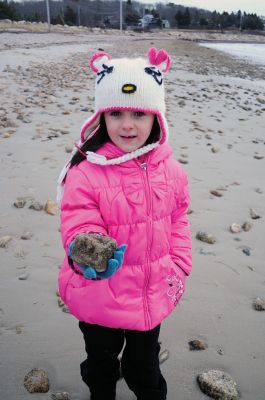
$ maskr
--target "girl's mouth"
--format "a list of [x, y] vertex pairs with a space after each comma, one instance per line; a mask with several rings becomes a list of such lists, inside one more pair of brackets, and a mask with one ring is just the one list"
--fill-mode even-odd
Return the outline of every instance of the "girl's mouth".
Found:
[[129, 136], [121, 136], [121, 138], [126, 140], [133, 139], [137, 136], [131, 135]]

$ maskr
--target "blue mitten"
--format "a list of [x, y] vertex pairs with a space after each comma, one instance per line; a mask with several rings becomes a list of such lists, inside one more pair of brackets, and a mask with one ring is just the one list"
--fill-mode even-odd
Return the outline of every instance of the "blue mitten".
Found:
[[97, 278], [101, 279], [105, 279], [110, 277], [120, 268], [123, 263], [124, 258], [124, 254], [126, 250], [127, 246], [127, 244], [122, 244], [117, 250], [113, 252], [113, 258], [109, 259], [108, 264], [108, 268], [103, 272], [97, 272], [94, 270], [97, 274]]
[[[97, 272], [92, 266], [88, 265], [83, 265], [77, 264], [80, 269], [82, 270], [83, 274], [83, 276], [87, 279], [106, 279], [112, 276], [121, 266], [123, 262], [124, 258], [124, 254], [127, 247], [127, 244], [122, 244], [117, 250], [113, 252], [113, 258], [109, 259], [108, 262], [108, 268], [103, 272]], [[68, 252], [69, 253], [69, 257], [72, 258], [72, 253], [74, 245], [74, 241], [70, 244]]]

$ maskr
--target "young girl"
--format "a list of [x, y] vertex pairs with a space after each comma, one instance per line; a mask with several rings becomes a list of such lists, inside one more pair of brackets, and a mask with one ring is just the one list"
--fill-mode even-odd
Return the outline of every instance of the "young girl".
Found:
[[[158, 340], [161, 322], [169, 315], [179, 301], [184, 291], [186, 278], [191, 272], [191, 241], [187, 213], [189, 198], [187, 177], [179, 163], [172, 158], [172, 150], [167, 142], [168, 128], [165, 116], [164, 87], [164, 75], [170, 67], [170, 58], [166, 51], [151, 48], [146, 59], [112, 59], [107, 53], [95, 53], [89, 63], [96, 75], [95, 96], [95, 114], [86, 121], [81, 131], [81, 139], [59, 179], [61, 206], [61, 233], [66, 256], [59, 274], [59, 288], [61, 297], [75, 317], [80, 321], [79, 326], [84, 336], [87, 358], [81, 365], [81, 374], [91, 393], [91, 400], [115, 400], [116, 384], [120, 374], [119, 354], [125, 345], [122, 355], [121, 368], [125, 381], [139, 400], [166, 400], [167, 384], [160, 371], [158, 356], [160, 348]], [[82, 235], [86, 237], [92, 234], [99, 234], [115, 239], [120, 247], [112, 255], [105, 272], [97, 272], [92, 265], [76, 264], [72, 259], [72, 249]]]

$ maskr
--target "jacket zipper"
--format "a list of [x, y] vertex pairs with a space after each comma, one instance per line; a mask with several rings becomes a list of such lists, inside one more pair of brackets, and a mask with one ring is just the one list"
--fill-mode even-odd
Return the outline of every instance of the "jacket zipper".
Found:
[[[152, 208], [151, 193], [151, 189], [148, 177], [147, 162], [140, 164], [140, 168], [145, 172], [142, 174], [144, 178], [145, 189], [147, 186], [148, 190], [146, 191], [147, 211], [148, 224], [147, 237], [147, 270], [145, 278], [144, 287], [144, 304], [146, 315], [146, 324], [149, 330], [151, 328], [151, 324], [147, 300], [147, 289], [150, 277], [150, 255], [152, 239]], [[150, 231], [150, 235], [148, 234]]]

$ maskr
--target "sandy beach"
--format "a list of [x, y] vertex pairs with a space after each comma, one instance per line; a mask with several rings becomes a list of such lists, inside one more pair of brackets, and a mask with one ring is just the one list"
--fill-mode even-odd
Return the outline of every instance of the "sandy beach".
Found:
[[[161, 367], [168, 383], [168, 400], [205, 400], [210, 398], [200, 391], [196, 375], [215, 368], [229, 373], [236, 382], [242, 400], [265, 400], [264, 372], [265, 368], [265, 313], [254, 308], [253, 301], [257, 298], [265, 299], [265, 248], [264, 244], [265, 222], [265, 66], [251, 64], [221, 52], [199, 46], [198, 40], [223, 40], [265, 43], [265, 36], [220, 35], [171, 31], [143, 33], [70, 29], [63, 32], [37, 33], [22, 31], [0, 33], [0, 150], [1, 186], [0, 238], [7, 237], [0, 248], [1, 265], [0, 270], [0, 398], [8, 400], [49, 400], [53, 392], [68, 392], [71, 400], [85, 400], [89, 398], [88, 391], [79, 374], [79, 364], [85, 357], [83, 340], [76, 319], [58, 305], [57, 286], [58, 270], [63, 257], [59, 228], [59, 211], [54, 215], [29, 207], [39, 202], [43, 207], [49, 199], [56, 201], [56, 181], [62, 167], [68, 159], [70, 150], [79, 137], [80, 127], [93, 110], [94, 77], [88, 66], [88, 58], [99, 48], [114, 56], [145, 56], [150, 47], [165, 48], [172, 57], [172, 66], [167, 76], [167, 113], [170, 129], [170, 140], [175, 156], [183, 165], [189, 176], [191, 198], [190, 215], [193, 243], [193, 269], [183, 298], [173, 314], [163, 323], [161, 335], [162, 350], [169, 349], [170, 357]], [[50, 385], [49, 393], [28, 394], [23, 384], [24, 377], [32, 368], [43, 368], [48, 374]], [[134, 400], [133, 396], [122, 379], [118, 384], [117, 400]], [[209, 348], [199, 351], [191, 351], [188, 342], [195, 339], [203, 340]], [[214, 244], [205, 243], [195, 238], [199, 230], [217, 238]]]

